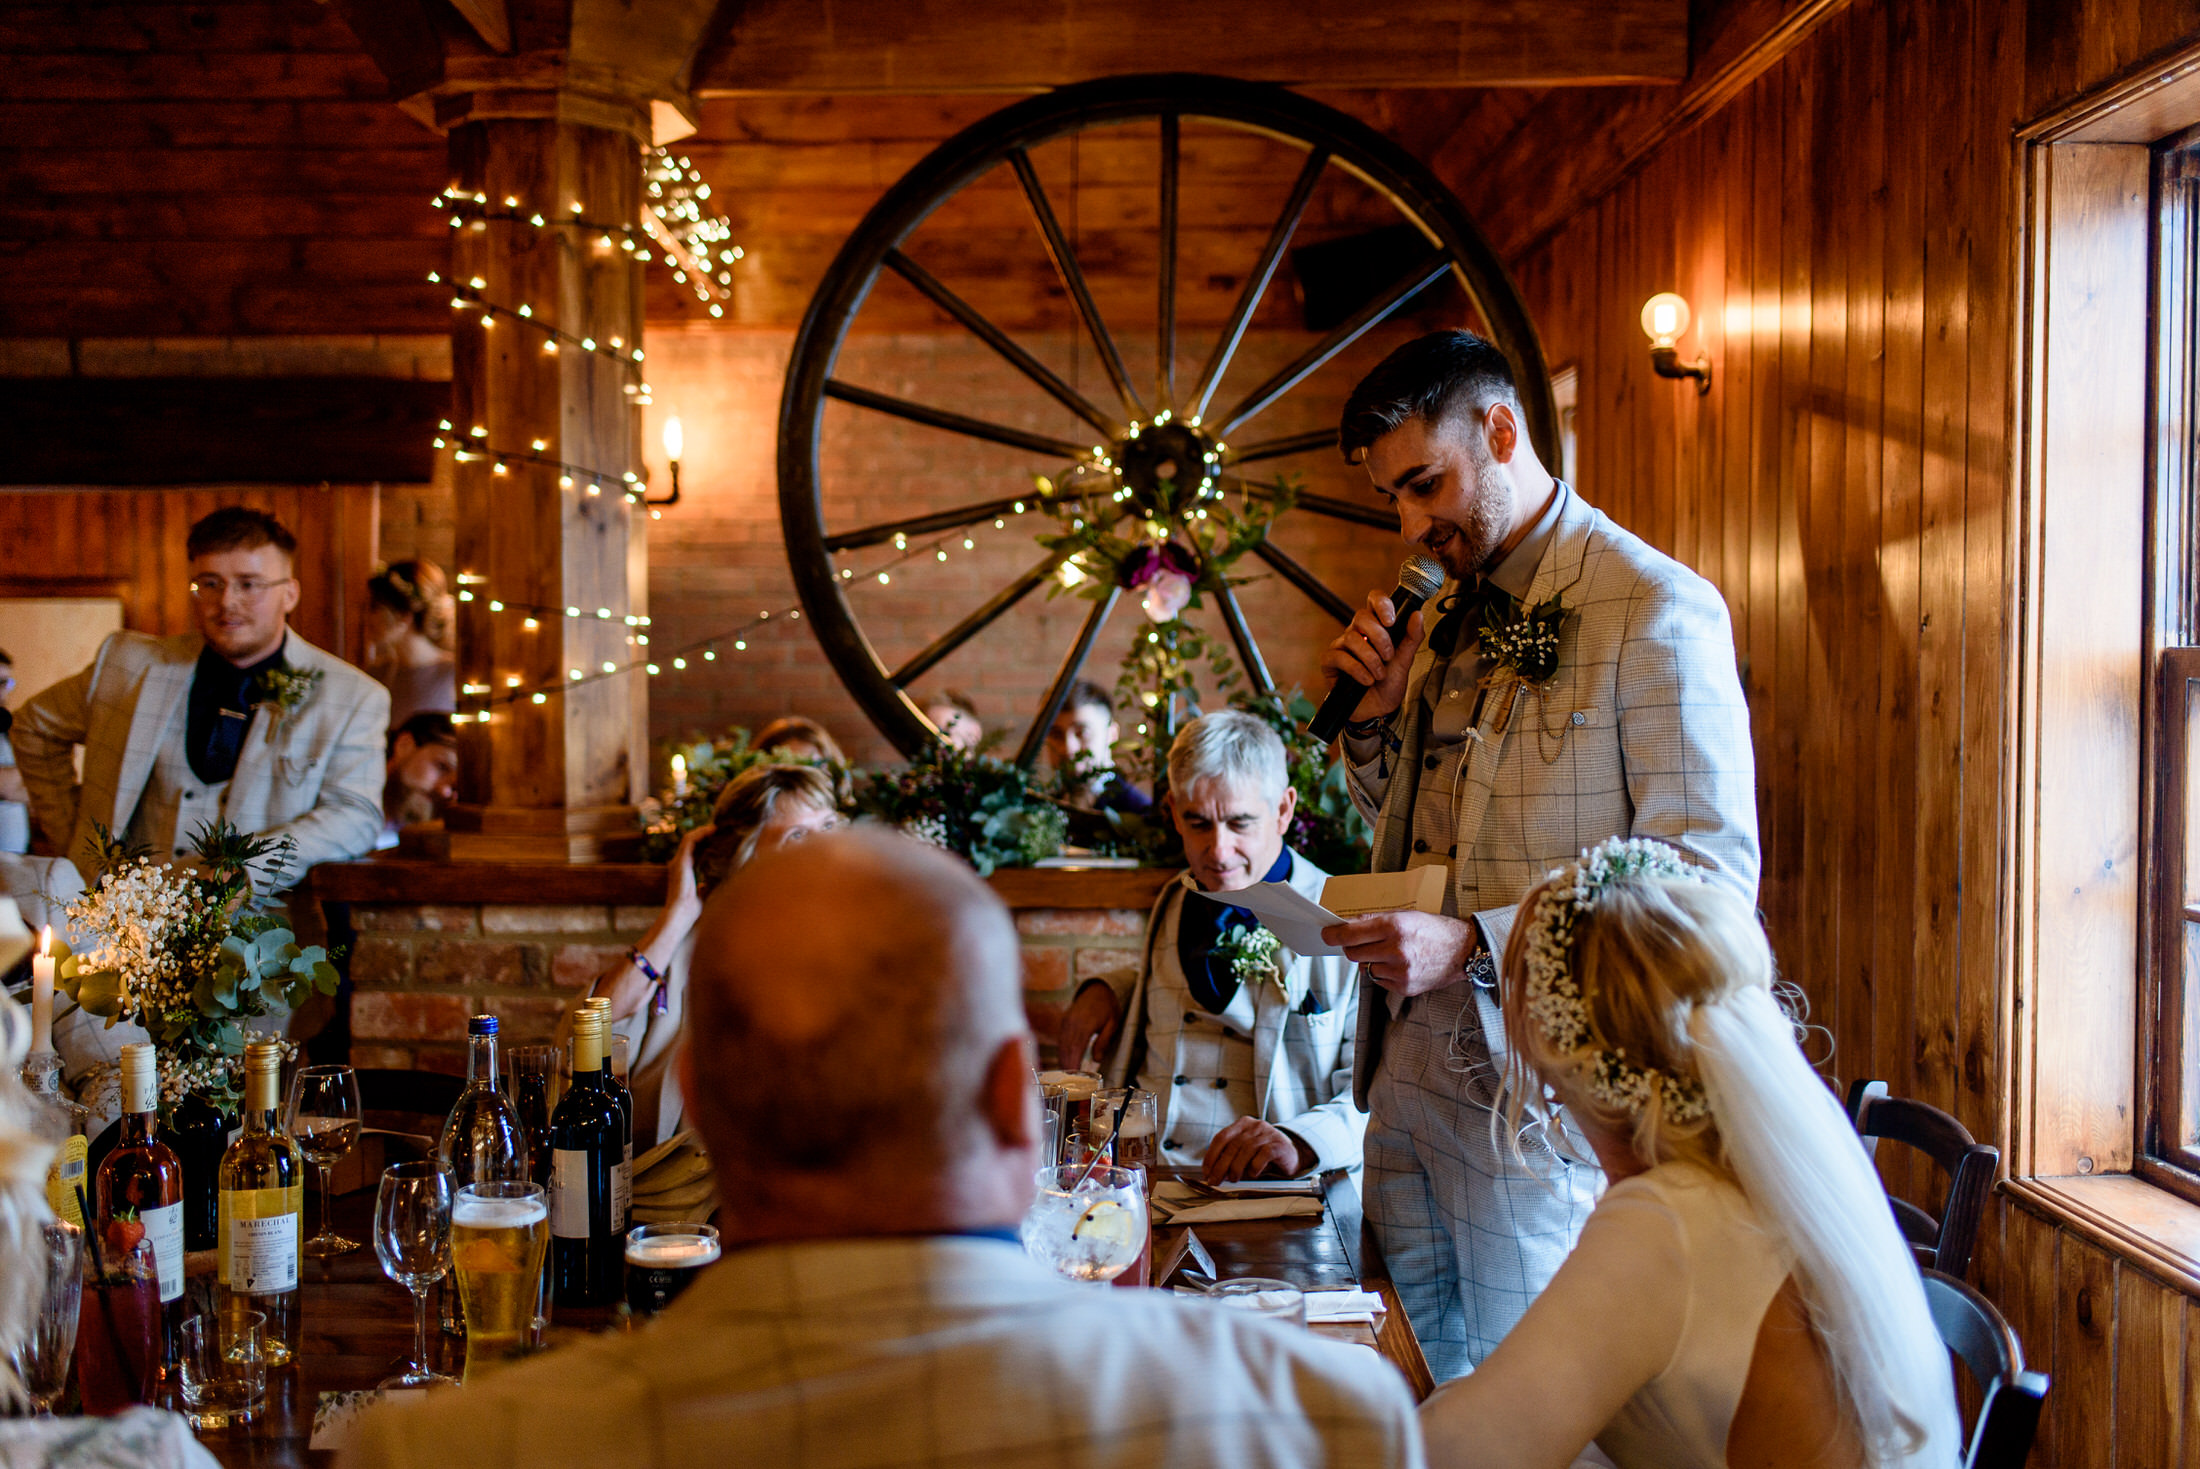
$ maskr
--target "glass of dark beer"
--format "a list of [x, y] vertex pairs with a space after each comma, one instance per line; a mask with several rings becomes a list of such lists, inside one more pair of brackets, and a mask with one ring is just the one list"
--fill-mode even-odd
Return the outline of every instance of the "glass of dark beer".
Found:
[[628, 1310], [636, 1317], [654, 1317], [691, 1284], [701, 1270], [719, 1260], [721, 1252], [718, 1230], [708, 1225], [688, 1221], [638, 1225], [628, 1232], [625, 1250]]

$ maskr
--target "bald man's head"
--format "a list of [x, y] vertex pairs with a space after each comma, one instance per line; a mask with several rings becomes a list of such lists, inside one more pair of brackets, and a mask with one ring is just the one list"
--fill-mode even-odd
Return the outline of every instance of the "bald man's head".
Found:
[[715, 1163], [728, 1183], [772, 1193], [775, 1180], [824, 1182], [838, 1176], [939, 1174], [1003, 1146], [989, 1079], [1004, 1046], [1024, 1040], [1019, 943], [1007, 909], [965, 864], [939, 850], [886, 831], [858, 828], [756, 858], [714, 894], [696, 931], [687, 997], [691, 1106]]

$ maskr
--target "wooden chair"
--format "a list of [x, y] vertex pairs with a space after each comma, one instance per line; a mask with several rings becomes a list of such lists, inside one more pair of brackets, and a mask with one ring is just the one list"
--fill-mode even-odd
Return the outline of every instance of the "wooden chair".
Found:
[[2049, 1386], [2048, 1376], [2024, 1369], [2021, 1343], [1994, 1305], [1962, 1280], [1928, 1267], [1921, 1272], [1931, 1313], [1944, 1343], [1960, 1358], [1981, 1391], [1981, 1408], [1962, 1463], [1965, 1469], [2020, 1469], [2027, 1461]]
[[1889, 1198], [1897, 1222], [1920, 1264], [1960, 1279], [1968, 1272], [1985, 1203], [1991, 1191], [1999, 1155], [1996, 1147], [1977, 1143], [1956, 1118], [1928, 1104], [1889, 1096], [1885, 1082], [1860, 1080], [1851, 1084], [1845, 1108], [1869, 1153], [1882, 1137], [1902, 1142], [1925, 1153], [1950, 1177], [1950, 1186], [1938, 1219], [1904, 1200]]

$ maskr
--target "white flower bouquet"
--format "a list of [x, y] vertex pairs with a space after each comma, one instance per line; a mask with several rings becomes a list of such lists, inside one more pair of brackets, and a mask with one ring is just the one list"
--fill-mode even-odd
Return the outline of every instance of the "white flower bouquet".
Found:
[[196, 1090], [229, 1112], [238, 1098], [245, 1023], [280, 1006], [295, 1008], [313, 994], [335, 994], [339, 977], [323, 947], [303, 947], [253, 892], [252, 866], [278, 871], [287, 864], [292, 842], [241, 835], [225, 822], [202, 827], [194, 840], [195, 862], [184, 867], [128, 850], [102, 829], [103, 869], [95, 885], [66, 909], [74, 931], [90, 941], [75, 952], [57, 944], [56, 982], [80, 1008], [109, 1022], [132, 1021], [145, 1029], [162, 1054], [164, 1107]]

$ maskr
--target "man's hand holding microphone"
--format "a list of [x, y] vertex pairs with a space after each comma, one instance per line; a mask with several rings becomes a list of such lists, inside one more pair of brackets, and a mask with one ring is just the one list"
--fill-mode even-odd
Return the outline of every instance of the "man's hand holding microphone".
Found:
[[[1443, 567], [1431, 558], [1416, 555], [1401, 567], [1399, 587], [1389, 597], [1372, 591], [1345, 631], [1326, 648], [1320, 664], [1336, 681], [1308, 729], [1319, 737], [1334, 740], [1347, 726], [1390, 717], [1403, 705], [1414, 659], [1426, 638], [1424, 603], [1443, 584]], [[1466, 964], [1482, 946], [1478, 925], [1468, 921], [1412, 911], [1370, 914], [1323, 929], [1323, 942], [1337, 945], [1384, 988], [1407, 997], [1453, 985], [1464, 977]]]

